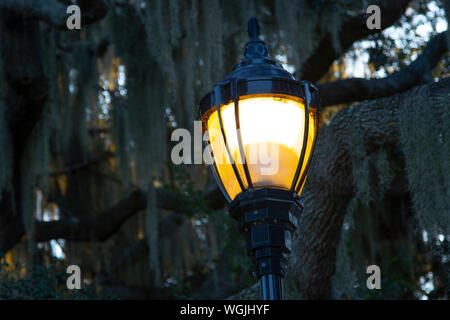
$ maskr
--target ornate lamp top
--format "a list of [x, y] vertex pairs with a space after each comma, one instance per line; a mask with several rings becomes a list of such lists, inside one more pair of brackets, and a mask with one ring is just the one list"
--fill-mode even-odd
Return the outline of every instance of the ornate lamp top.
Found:
[[277, 62], [272, 59], [269, 54], [269, 50], [267, 44], [259, 38], [260, 32], [260, 26], [258, 20], [253, 17], [248, 20], [248, 26], [247, 30], [249, 38], [249, 42], [245, 45], [244, 57], [243, 61], [237, 65], [234, 69], [226, 78], [226, 80], [233, 79], [244, 79], [248, 80], [256, 78], [261, 79], [281, 78], [294, 80], [294, 77], [288, 72]]

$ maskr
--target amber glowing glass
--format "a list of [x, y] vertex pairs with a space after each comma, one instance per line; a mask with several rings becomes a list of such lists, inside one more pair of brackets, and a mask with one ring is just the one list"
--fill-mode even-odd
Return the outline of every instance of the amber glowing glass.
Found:
[[[233, 101], [221, 107], [221, 114], [227, 145], [244, 185], [244, 189], [248, 188], [248, 184], [242, 163], [246, 161], [254, 188], [276, 188], [290, 190], [293, 181], [303, 146], [303, 140], [305, 120], [305, 113], [303, 99], [282, 95], [261, 95], [240, 96], [238, 105], [240, 132], [236, 127], [235, 105]], [[216, 173], [232, 201], [238, 193], [243, 191], [237, 179], [227, 152], [221, 130], [217, 109], [205, 116], [203, 129], [208, 131], [210, 145], [217, 169]], [[309, 119], [309, 130], [305, 155], [300, 176], [301, 177], [310, 156], [318, 122], [316, 109], [310, 108]], [[241, 136], [245, 159], [241, 156], [238, 140], [239, 131]]]

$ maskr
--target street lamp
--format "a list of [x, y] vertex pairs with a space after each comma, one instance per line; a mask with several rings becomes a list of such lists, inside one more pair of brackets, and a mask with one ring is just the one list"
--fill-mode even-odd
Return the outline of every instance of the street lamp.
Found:
[[[237, 221], [239, 231], [245, 235], [248, 253], [251, 257], [255, 267], [253, 274], [261, 279], [261, 299], [282, 299], [282, 280], [291, 248], [291, 235], [297, 227], [297, 220], [303, 208], [299, 200], [316, 141], [319, 119], [319, 96], [316, 87], [307, 81], [298, 81], [278, 63], [270, 58], [267, 45], [259, 38], [259, 26], [257, 18], [251, 18], [248, 22], [249, 42], [246, 44], [244, 58], [224, 80], [216, 84], [213, 90], [202, 99], [199, 106], [203, 132], [206, 137], [205, 146], [210, 157], [213, 174], [221, 190], [229, 202], [228, 208], [231, 216]], [[264, 153], [264, 163], [260, 157]]]

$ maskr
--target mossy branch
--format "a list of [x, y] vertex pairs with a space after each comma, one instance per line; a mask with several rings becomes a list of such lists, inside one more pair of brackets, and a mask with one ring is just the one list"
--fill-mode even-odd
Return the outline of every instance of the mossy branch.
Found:
[[373, 99], [388, 96], [405, 91], [415, 86], [429, 82], [431, 77], [431, 71], [437, 64], [441, 58], [448, 50], [448, 45], [446, 39], [446, 31], [433, 37], [418, 58], [409, 65], [398, 71], [384, 78], [378, 79], [370, 79], [354, 78], [339, 80], [318, 85], [323, 106], [333, 105], [358, 101]]

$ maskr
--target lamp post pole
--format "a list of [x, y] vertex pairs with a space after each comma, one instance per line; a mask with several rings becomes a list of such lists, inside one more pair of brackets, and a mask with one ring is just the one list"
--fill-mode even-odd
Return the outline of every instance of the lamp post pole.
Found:
[[261, 299], [264, 300], [282, 300], [283, 298], [283, 293], [282, 278], [280, 275], [274, 274], [268, 274], [262, 276], [260, 281], [261, 289]]
[[229, 205], [229, 213], [237, 222], [239, 232], [243, 234], [246, 240], [247, 251], [251, 258], [254, 266], [252, 273], [260, 279], [261, 285], [261, 300], [281, 300], [283, 296], [282, 279], [286, 270], [288, 257], [291, 251], [291, 235], [296, 229], [298, 224], [297, 220], [302, 210], [298, 197], [289, 191], [271, 188], [264, 188], [244, 192], [238, 195]]

